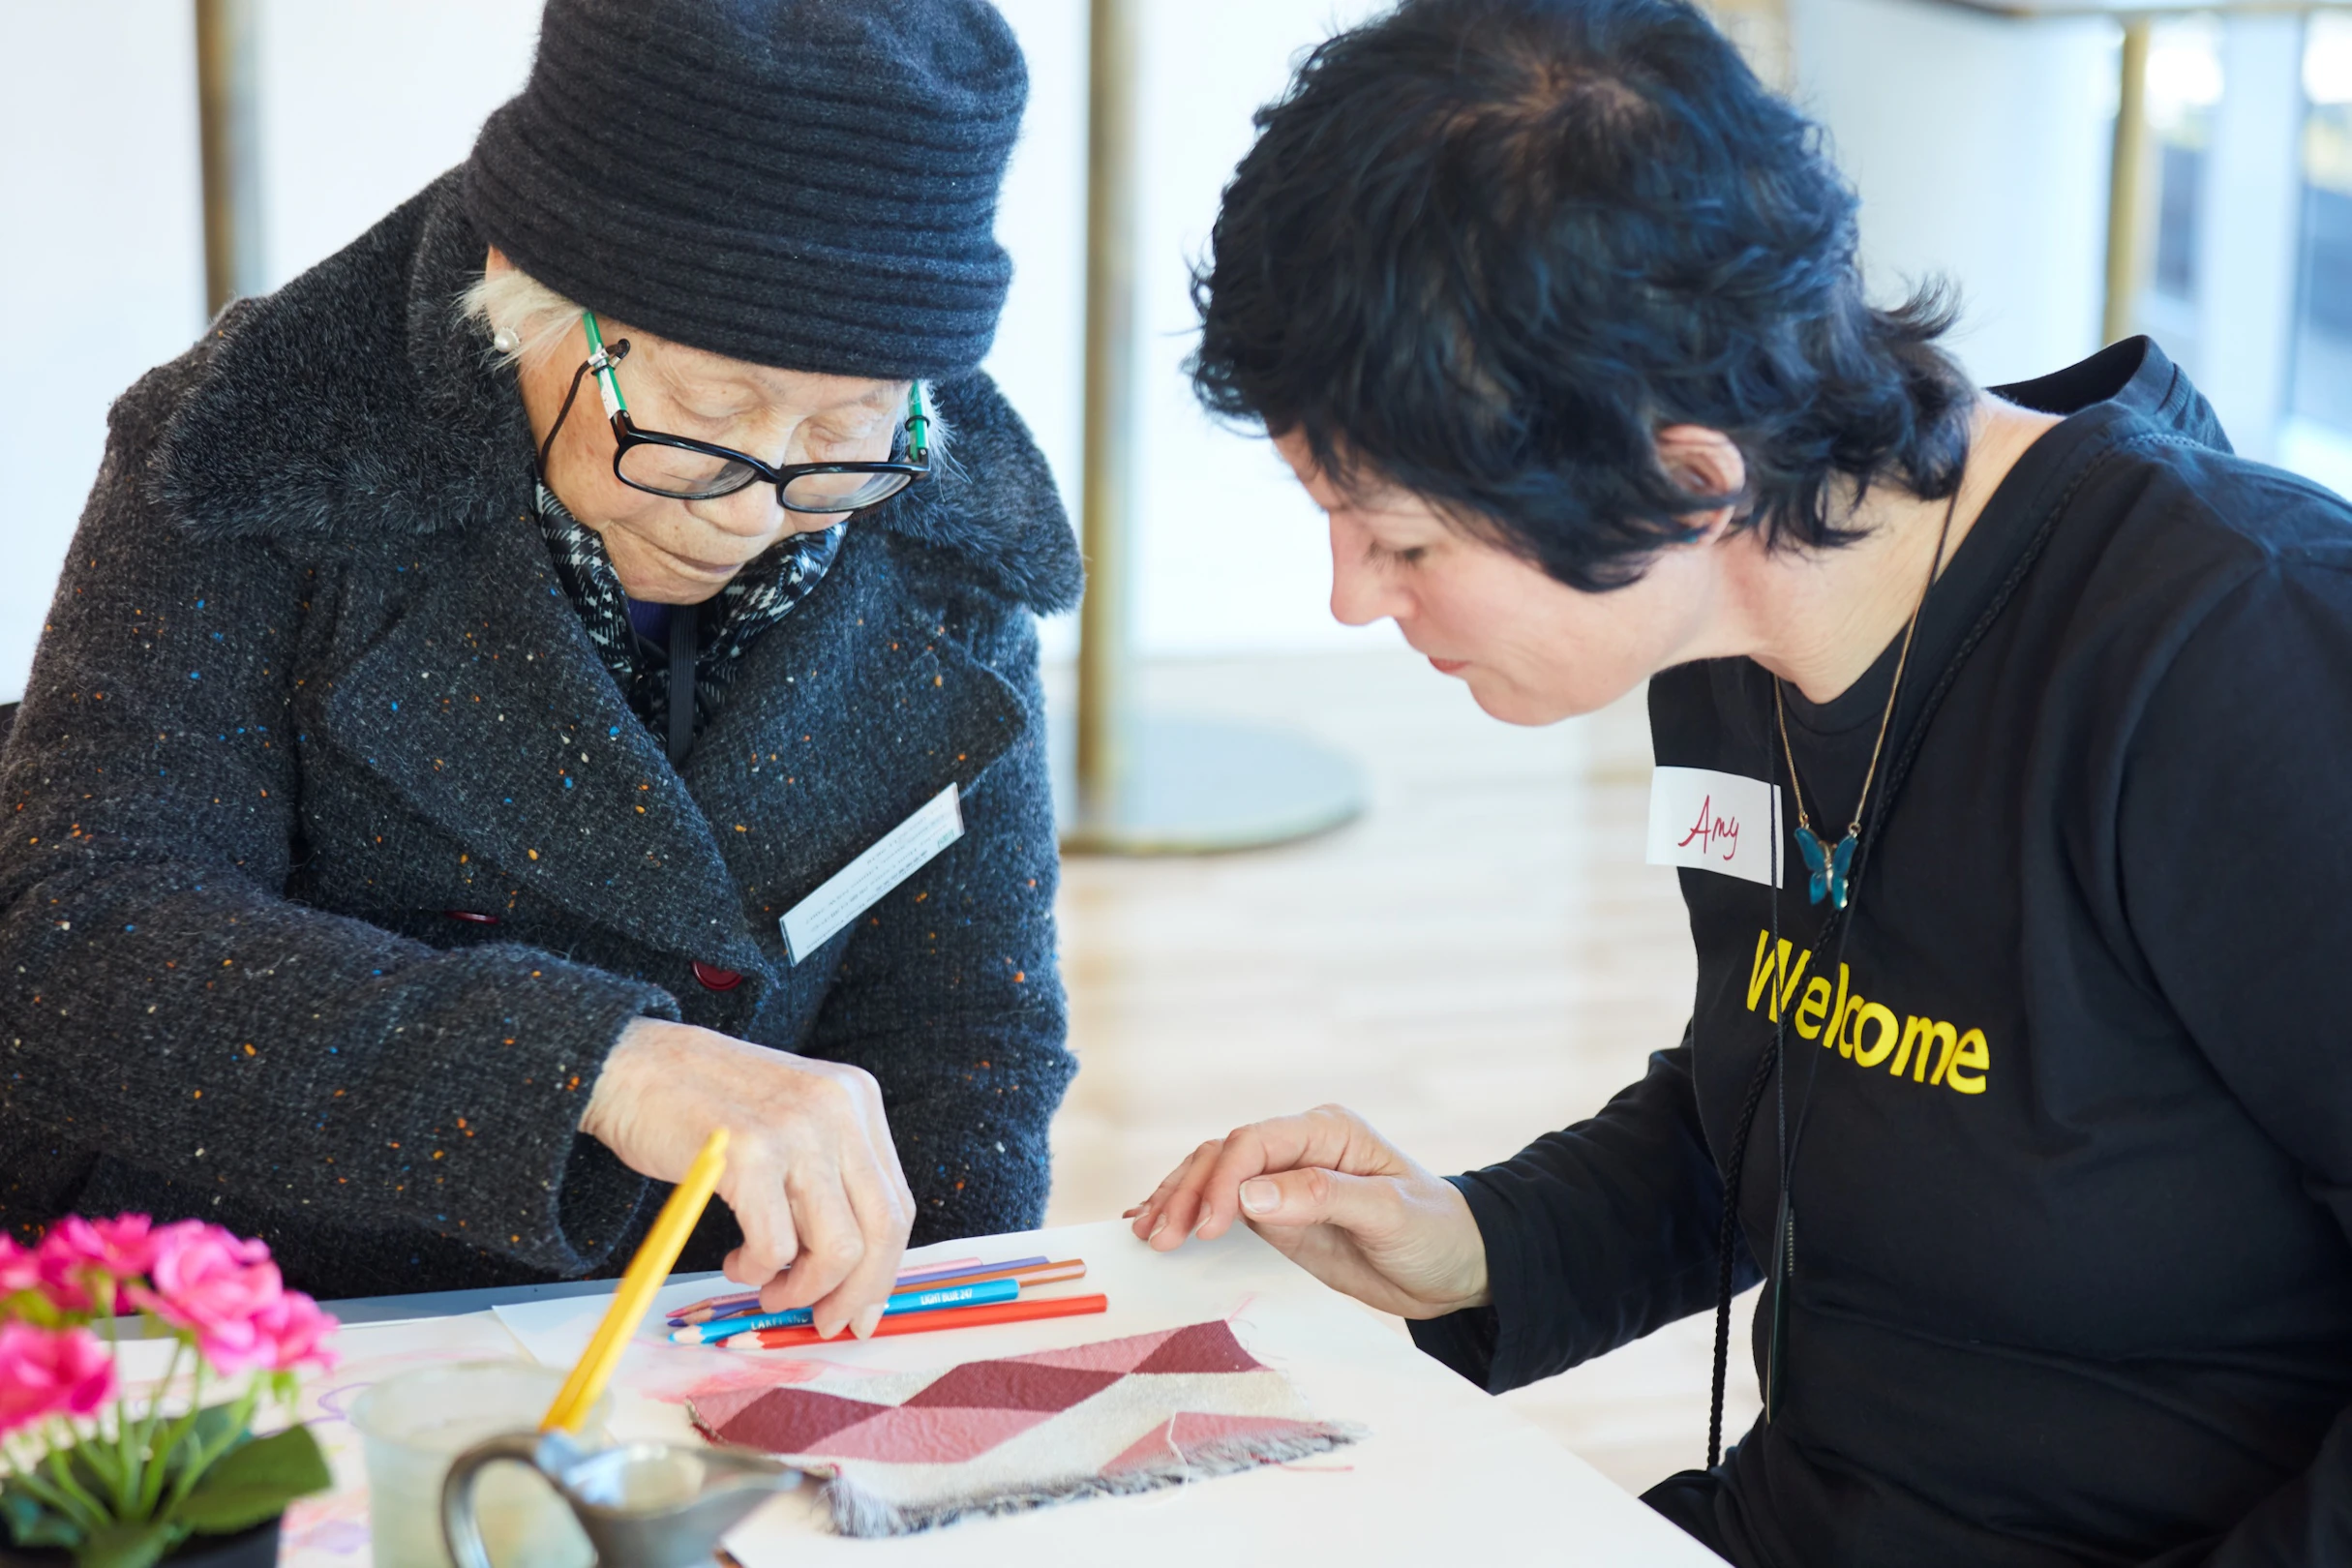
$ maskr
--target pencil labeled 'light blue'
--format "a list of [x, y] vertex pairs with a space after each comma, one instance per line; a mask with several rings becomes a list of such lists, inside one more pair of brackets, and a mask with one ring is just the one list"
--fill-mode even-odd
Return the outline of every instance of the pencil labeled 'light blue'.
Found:
[[[958, 1286], [895, 1293], [888, 1299], [886, 1317], [950, 1308], [999, 1304], [1017, 1300], [1021, 1283], [1017, 1280], [1007, 1279]], [[670, 1335], [672, 1342], [686, 1344], [712, 1342], [737, 1335], [768, 1328], [804, 1326], [814, 1321], [812, 1309], [802, 1308], [679, 1327]]]

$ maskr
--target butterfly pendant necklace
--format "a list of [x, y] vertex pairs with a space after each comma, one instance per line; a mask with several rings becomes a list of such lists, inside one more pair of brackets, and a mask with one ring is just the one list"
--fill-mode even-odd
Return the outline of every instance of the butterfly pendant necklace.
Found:
[[1775, 719], [1789, 769], [1797, 822], [1794, 832], [1799, 853], [1810, 874], [1809, 903], [1817, 905], [1827, 899], [1836, 910], [1846, 909], [1851, 893], [1850, 877], [1867, 804], [1888, 730], [1900, 697], [1909, 654], [1927, 597], [1941, 567], [1951, 520], [1951, 507], [1947, 509], [1927, 580], [1906, 626], [1895, 672], [1861, 789], [1846, 832], [1834, 845], [1825, 844], [1812, 827], [1791, 744], [1780, 678], [1774, 677]]

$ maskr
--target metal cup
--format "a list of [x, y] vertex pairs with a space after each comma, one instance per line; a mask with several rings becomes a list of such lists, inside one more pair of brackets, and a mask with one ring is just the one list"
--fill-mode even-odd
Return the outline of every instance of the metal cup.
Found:
[[566, 1432], [513, 1432], [486, 1440], [457, 1457], [440, 1493], [443, 1532], [455, 1568], [492, 1568], [476, 1514], [475, 1491], [485, 1470], [503, 1462], [530, 1466], [543, 1475], [566, 1503], [591, 1543], [601, 1568], [687, 1568], [709, 1560], [722, 1536], [771, 1495], [798, 1488], [804, 1473], [763, 1456], [730, 1449], [646, 1443], [584, 1450]]

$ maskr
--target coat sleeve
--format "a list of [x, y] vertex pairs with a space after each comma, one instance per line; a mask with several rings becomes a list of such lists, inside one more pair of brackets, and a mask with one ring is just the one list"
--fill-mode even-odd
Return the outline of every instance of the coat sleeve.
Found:
[[1048, 1126], [1075, 1066], [1065, 1045], [1066, 1007], [1058, 973], [1053, 909], [1058, 860], [1034, 620], [1024, 610], [984, 608], [963, 612], [973, 655], [1013, 685], [1029, 719], [1020, 738], [962, 796], [965, 835], [878, 903], [848, 948], [808, 1046], [815, 1055], [861, 1066], [880, 1081], [893, 1137], [918, 1207], [914, 1243], [1031, 1228], [1042, 1222], [1049, 1183]]
[[[2347, 754], [2342, 713], [2352, 687], [2352, 563], [2340, 546], [2318, 559], [2285, 557], [2240, 587], [2199, 622], [2152, 696], [2127, 756], [2117, 830], [2126, 917], [2152, 974], [2227, 1091], [2300, 1167], [2304, 1189], [2352, 1240], [2352, 1078], [2343, 1068], [2344, 954], [2352, 948], [2352, 835], [2342, 830], [2340, 793]], [[2352, 1560], [2352, 1408], [2337, 1413], [2308, 1466], [2262, 1501], [2226, 1536], [2156, 1558], [2166, 1568], [2268, 1568]]]
[[[551, 1273], [582, 1272], [620, 1234], [645, 1186], [575, 1128], [605, 1053], [630, 1017], [676, 1012], [663, 991], [515, 946], [440, 951], [284, 895], [300, 852], [301, 737], [290, 733], [304, 624], [329, 575], [266, 541], [191, 539], [147, 493], [144, 471], [164, 422], [194, 372], [195, 356], [153, 374], [116, 405], [106, 461], [72, 548], [0, 778], [0, 1129], [14, 1146], [119, 1161], [190, 1190], [360, 1228], [424, 1227]], [[0, 1209], [31, 1185], [22, 1170], [0, 1173]], [[46, 1222], [17, 1196], [11, 1223]]]
[[[1491, 1392], [1498, 1393], [1547, 1377], [1715, 1304], [1723, 1186], [1697, 1116], [1687, 1032], [1682, 1045], [1652, 1054], [1647, 1072], [1588, 1121], [1540, 1138], [1508, 1161], [1453, 1179], [1472, 1209], [1486, 1248], [1493, 1305], [1408, 1325], [1419, 1347]], [[1742, 1239], [1734, 1286], [1743, 1289], [1760, 1277]]]

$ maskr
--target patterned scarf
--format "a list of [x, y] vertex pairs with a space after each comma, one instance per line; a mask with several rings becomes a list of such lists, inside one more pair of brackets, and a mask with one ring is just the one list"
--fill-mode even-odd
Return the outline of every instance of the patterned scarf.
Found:
[[[821, 532], [790, 535], [750, 562], [701, 607], [678, 607], [672, 613], [700, 615], [693, 728], [699, 733], [721, 705], [738, 673], [741, 656], [757, 637], [785, 618], [812, 590], [835, 558], [847, 526], [842, 522]], [[668, 648], [637, 634], [629, 621], [626, 599], [599, 535], [583, 526], [543, 484], [537, 487], [538, 513], [552, 561], [602, 661], [632, 709], [657, 739], [668, 736]]]

